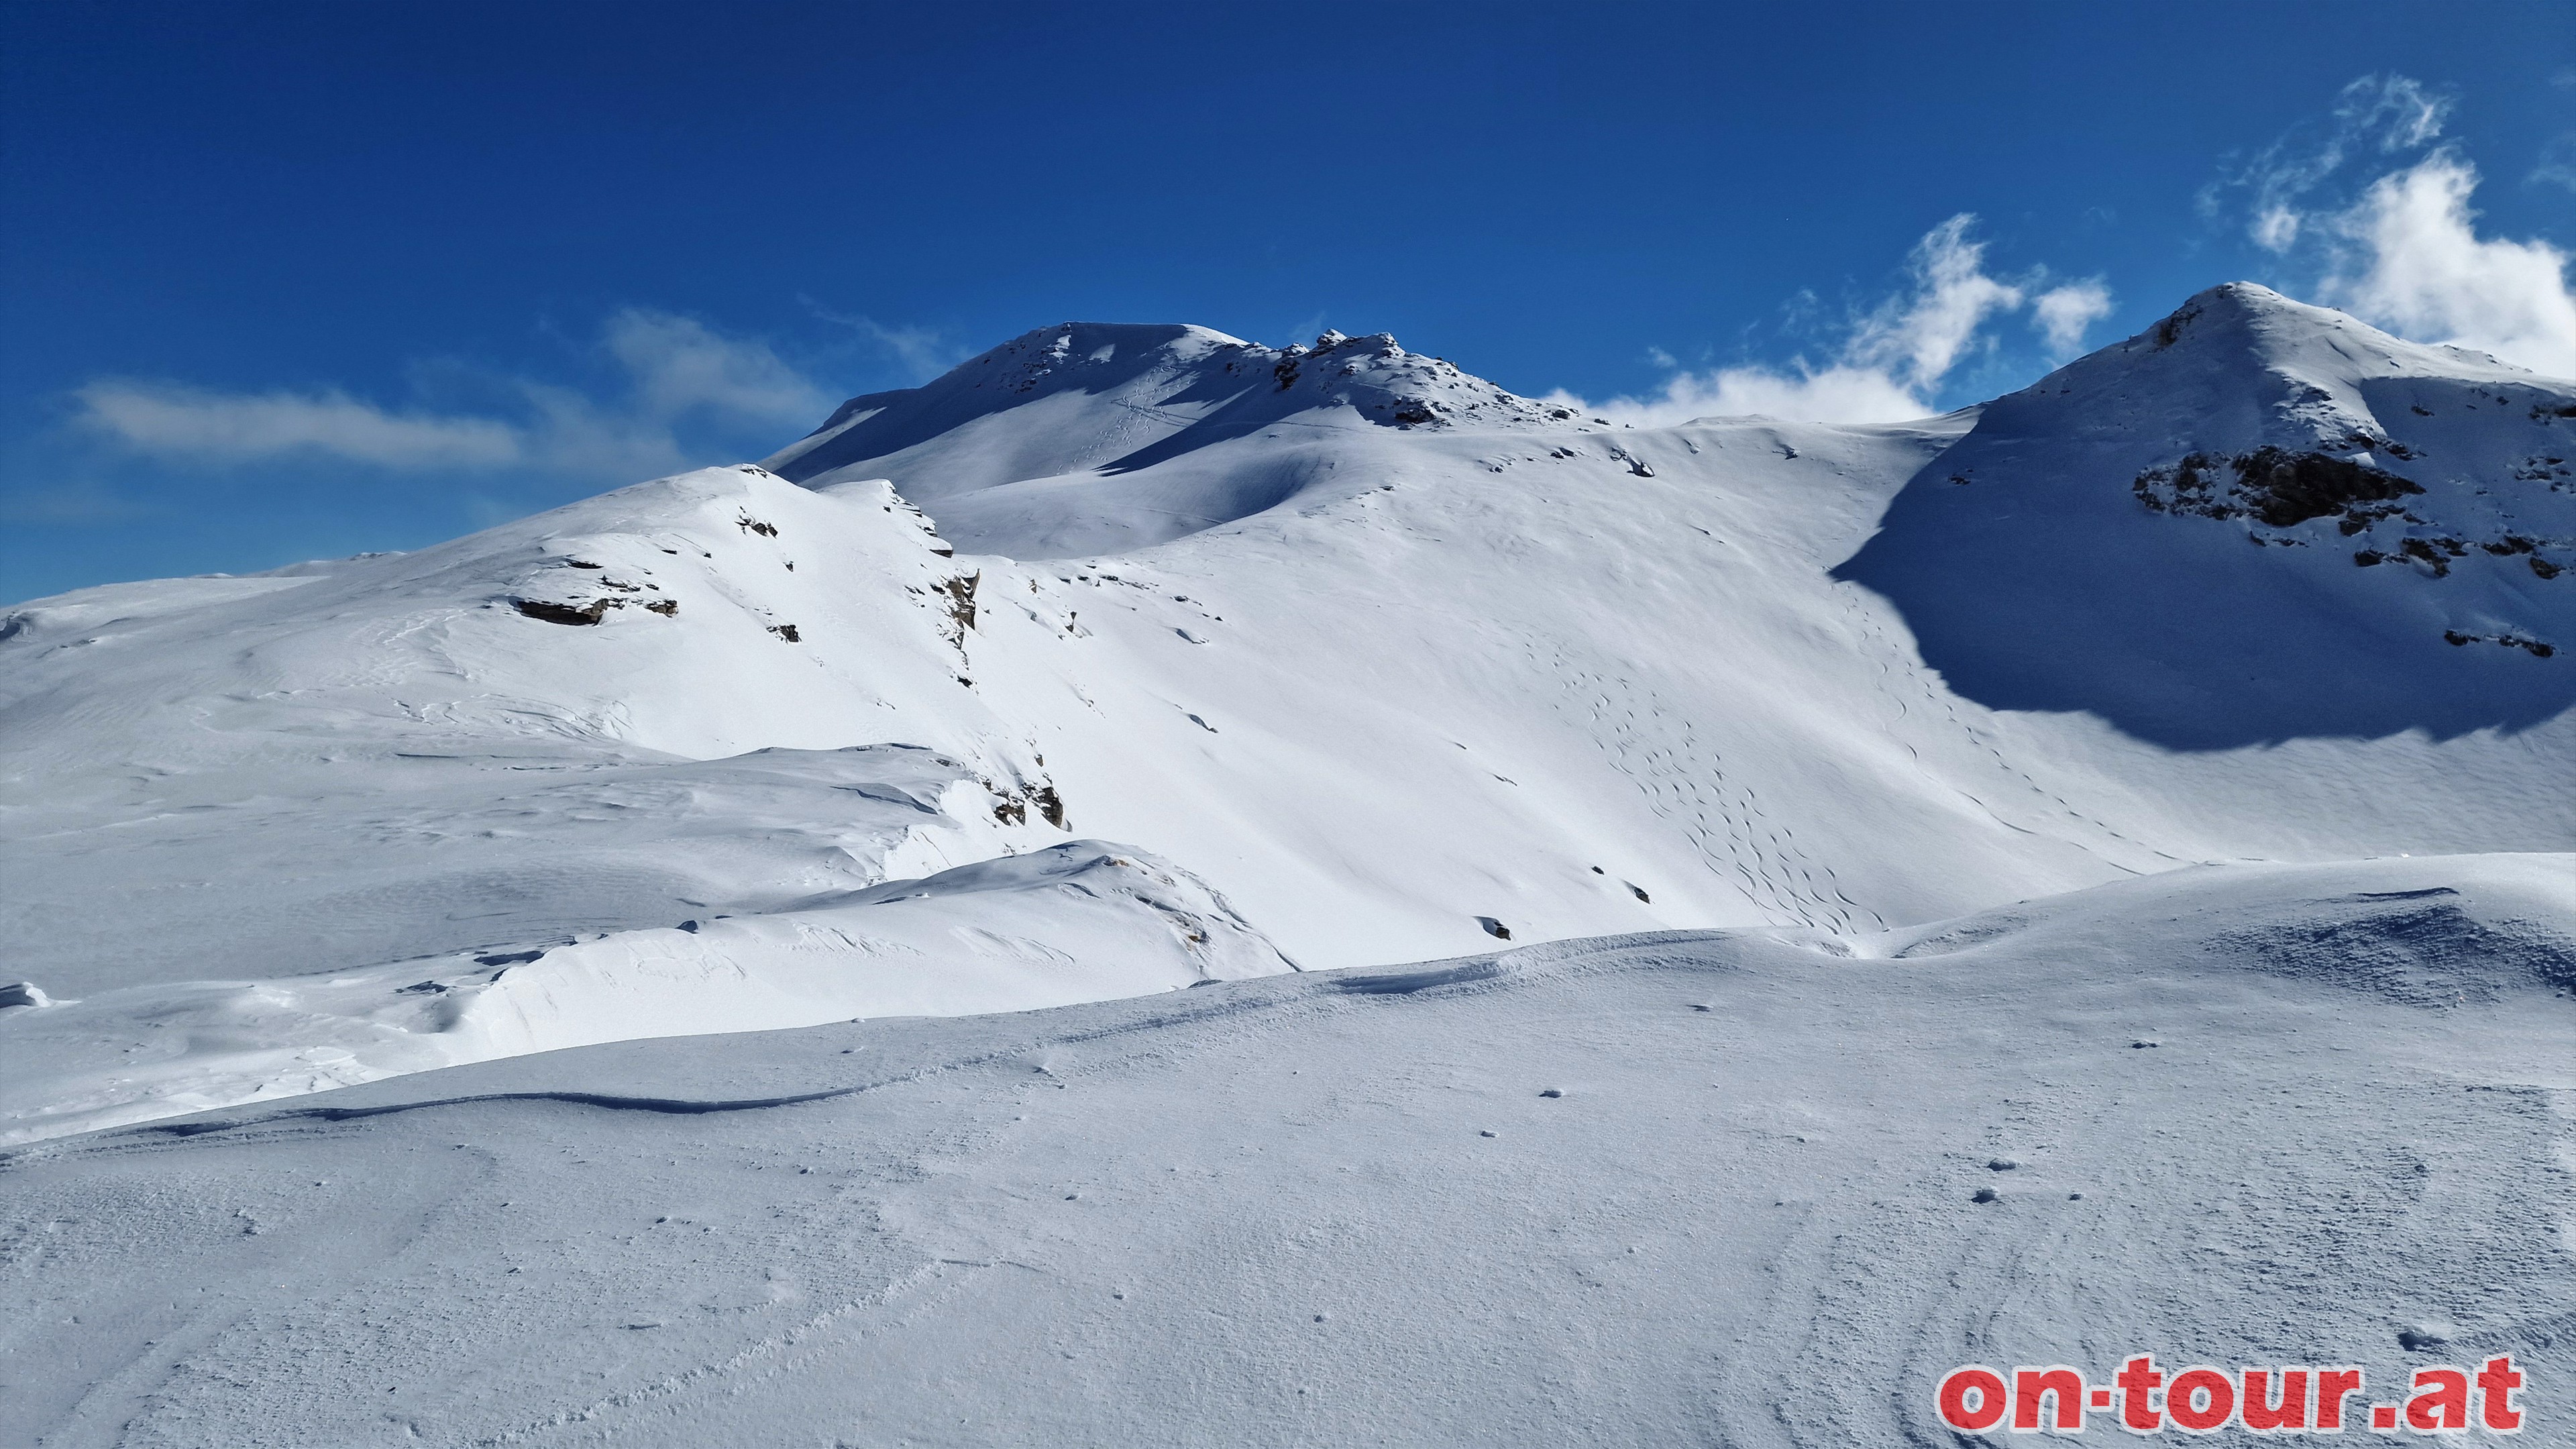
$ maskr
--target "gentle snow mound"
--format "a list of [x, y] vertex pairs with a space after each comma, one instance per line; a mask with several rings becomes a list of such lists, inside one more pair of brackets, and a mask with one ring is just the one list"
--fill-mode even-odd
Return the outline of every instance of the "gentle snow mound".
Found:
[[1084, 840], [867, 889], [815, 897], [772, 912], [601, 934], [568, 944], [476, 952], [303, 978], [189, 983], [103, 992], [10, 1027], [0, 1078], [0, 1143], [19, 1142], [379, 1079], [390, 1075], [609, 1041], [790, 1027], [857, 1018], [1028, 1010], [1289, 971], [1295, 968], [1197, 877], [1133, 848]]

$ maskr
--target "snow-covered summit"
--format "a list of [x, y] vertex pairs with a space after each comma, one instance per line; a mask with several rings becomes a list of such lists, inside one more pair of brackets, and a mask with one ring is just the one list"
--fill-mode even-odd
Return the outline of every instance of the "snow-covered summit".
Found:
[[[1439, 359], [1406, 352], [1389, 333], [1354, 338], [1329, 330], [1310, 345], [1270, 348], [1198, 326], [1069, 322], [1024, 333], [918, 388], [864, 395], [843, 403], [815, 433], [766, 460], [768, 468], [794, 480], [819, 485], [862, 476], [890, 476], [910, 496], [925, 500], [1022, 479], [1093, 469], [1121, 472], [1318, 408], [1345, 410], [1351, 421], [1402, 428], [1535, 423], [1573, 420], [1573, 410], [1522, 400]], [[976, 435], [971, 449], [952, 436], [962, 429]], [[985, 431], [1006, 431], [1008, 440], [982, 438]]]
[[[2065, 444], [2107, 440], [2129, 447], [2243, 451], [2263, 446], [2320, 451], [2405, 473], [2405, 464], [2437, 453], [2452, 472], [2528, 461], [2529, 449], [2565, 453], [2564, 407], [2576, 400], [2576, 380], [2549, 379], [2468, 349], [2406, 342], [2343, 313], [2294, 301], [2257, 284], [2241, 282], [2205, 290], [2142, 333], [2078, 359], [2030, 386], [1988, 404], [1980, 420], [1988, 439], [2025, 435]], [[2499, 413], [2530, 428], [2499, 427]]]
[[[812, 433], [765, 461], [772, 470], [797, 481], [820, 485], [855, 475], [850, 465], [875, 463], [913, 492], [946, 491], [1091, 466], [1148, 437], [1157, 437], [1205, 412], [1209, 396], [1182, 396], [1205, 370], [1224, 374], [1227, 360], [1244, 354], [1249, 344], [1210, 329], [1181, 325], [1069, 323], [1037, 329], [988, 350], [923, 386], [857, 396], [843, 403]], [[1017, 428], [973, 455], [981, 470], [953, 484], [904, 467], [904, 453], [963, 429], [984, 433], [983, 421], [1012, 411], [1049, 425]], [[1064, 427], [1085, 412], [1096, 414], [1089, 427]], [[959, 453], [953, 442], [940, 456]]]
[[2005, 707], [2094, 710], [2152, 738], [2199, 747], [2322, 733], [2387, 734], [2417, 726], [2441, 734], [2548, 719], [2576, 699], [2566, 651], [2576, 646], [2576, 381], [2545, 378], [2463, 349], [2407, 343], [2342, 314], [2241, 282], [2200, 293], [2154, 326], [1984, 407], [1969, 435], [1916, 478], [1890, 508], [1882, 532], [1843, 572], [1896, 600], [1937, 668], [1973, 696]]
[[1396, 431], [1584, 425], [1574, 410], [1517, 397], [1440, 359], [1407, 352], [1388, 333], [1357, 337], [1327, 331], [1311, 345], [1263, 347], [1206, 328], [1069, 322], [1023, 334], [919, 388], [866, 395], [846, 402], [815, 432], [765, 461], [778, 474], [815, 487], [886, 477], [966, 545], [1023, 556], [1084, 553], [1171, 538], [1270, 507], [1313, 481], [1309, 470], [1268, 451], [1259, 459], [1221, 450], [1213, 459], [1191, 455], [1263, 434], [1292, 444], [1356, 430]]

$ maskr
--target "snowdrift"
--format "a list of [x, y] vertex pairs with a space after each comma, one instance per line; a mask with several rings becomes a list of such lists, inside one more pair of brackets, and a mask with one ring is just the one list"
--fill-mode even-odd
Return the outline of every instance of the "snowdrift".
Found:
[[130, 987], [22, 1013], [0, 1067], [0, 1145], [364, 1082], [407, 1072], [607, 1041], [782, 1028], [871, 1017], [1021, 1010], [1166, 990], [1295, 969], [1215, 893], [1183, 871], [1126, 847], [1082, 840], [866, 889], [827, 893], [759, 914], [684, 920], [671, 927], [600, 933], [548, 947], [467, 952], [313, 976]]

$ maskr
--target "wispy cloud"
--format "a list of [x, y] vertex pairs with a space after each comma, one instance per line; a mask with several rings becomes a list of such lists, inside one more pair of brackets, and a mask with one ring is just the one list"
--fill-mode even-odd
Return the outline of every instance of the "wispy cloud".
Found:
[[382, 466], [422, 468], [489, 468], [520, 461], [524, 451], [519, 429], [485, 418], [443, 417], [392, 411], [333, 390], [314, 393], [224, 394], [172, 383], [102, 378], [74, 393], [87, 424], [113, 435], [139, 451], [161, 456], [241, 461], [300, 451], [330, 454]]
[[2247, 234], [2264, 249], [2283, 253], [2297, 243], [2308, 223], [2310, 197], [2357, 158], [2413, 151], [2439, 138], [2453, 102], [2405, 75], [2372, 75], [2347, 83], [2328, 118], [2293, 129], [2204, 190], [2200, 199], [2204, 214], [2219, 215], [2227, 209], [2229, 194], [2241, 191], [2248, 196], [2243, 208]]
[[[2203, 207], [2300, 271], [2291, 285], [2407, 337], [2474, 348], [2541, 372], [2576, 377], [2576, 296], [2568, 285], [2568, 255], [2546, 241], [2480, 237], [2471, 199], [2480, 181], [2476, 166], [2442, 136], [2451, 101], [2406, 76], [2367, 76], [2346, 85], [2329, 117], [2294, 130], [2203, 192]], [[2547, 151], [2535, 180], [2554, 180], [2559, 151]], [[2576, 187], [2576, 153], [2571, 153], [2565, 183]]]
[[723, 336], [696, 319], [633, 307], [610, 318], [596, 348], [620, 380], [609, 398], [522, 377], [481, 378], [513, 405], [488, 412], [466, 413], [388, 406], [334, 389], [221, 392], [174, 382], [124, 378], [100, 378], [73, 392], [79, 424], [136, 452], [178, 462], [234, 464], [299, 455], [334, 458], [402, 472], [482, 472], [528, 467], [589, 480], [626, 481], [707, 461], [682, 441], [681, 428], [693, 420], [777, 428], [819, 420], [838, 399], [758, 340]]
[[2546, 146], [2528, 179], [2534, 183], [2557, 186], [2576, 192], [2576, 130], [2560, 134]]
[[[1930, 415], [1940, 386], [1963, 362], [1992, 348], [1991, 321], [2029, 307], [2032, 323], [2055, 354], [2079, 350], [2085, 330], [2111, 311], [2111, 292], [2100, 278], [2051, 285], [2044, 268], [2010, 280], [1992, 275], [1985, 268], [1985, 244], [1970, 237], [1977, 218], [1963, 212], [1925, 234], [1908, 257], [1906, 285], [1848, 321], [1834, 351], [1821, 361], [1801, 356], [1782, 366], [1751, 364], [1695, 372], [1673, 366], [1658, 393], [1591, 403], [1561, 391], [1548, 399], [1639, 427], [1666, 425], [1702, 416], [1763, 415], [1794, 420], [1837, 422], [1895, 421]], [[1670, 368], [1670, 354], [1653, 354]]]
[[693, 318], [630, 308], [614, 316], [605, 332], [604, 347], [632, 378], [642, 413], [668, 419], [701, 409], [749, 419], [788, 422], [818, 419], [840, 400], [782, 360], [766, 343], [723, 337]]
[[809, 297], [798, 298], [819, 319], [852, 331], [864, 346], [897, 364], [914, 383], [926, 382], [946, 372], [973, 355], [973, 350], [952, 340], [943, 330], [922, 326], [884, 324], [867, 315], [838, 313]]

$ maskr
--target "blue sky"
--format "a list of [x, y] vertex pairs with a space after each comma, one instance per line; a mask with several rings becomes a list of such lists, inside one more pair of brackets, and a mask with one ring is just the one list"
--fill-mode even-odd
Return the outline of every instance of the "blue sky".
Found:
[[2204, 285], [2250, 277], [2432, 340], [2466, 339], [2551, 371], [2576, 372], [2563, 260], [2576, 246], [2576, 26], [2565, 3], [2416, 4], [997, 6], [579, 3], [6, 3], [0, 34], [0, 597], [422, 544], [681, 465], [766, 454], [850, 393], [908, 384], [1023, 330], [1060, 320], [1193, 321], [1266, 342], [1381, 329], [1527, 395], [1563, 390], [1642, 419], [1727, 409], [1860, 416], [1967, 402], [2022, 384], [2074, 349], [2126, 336]]

